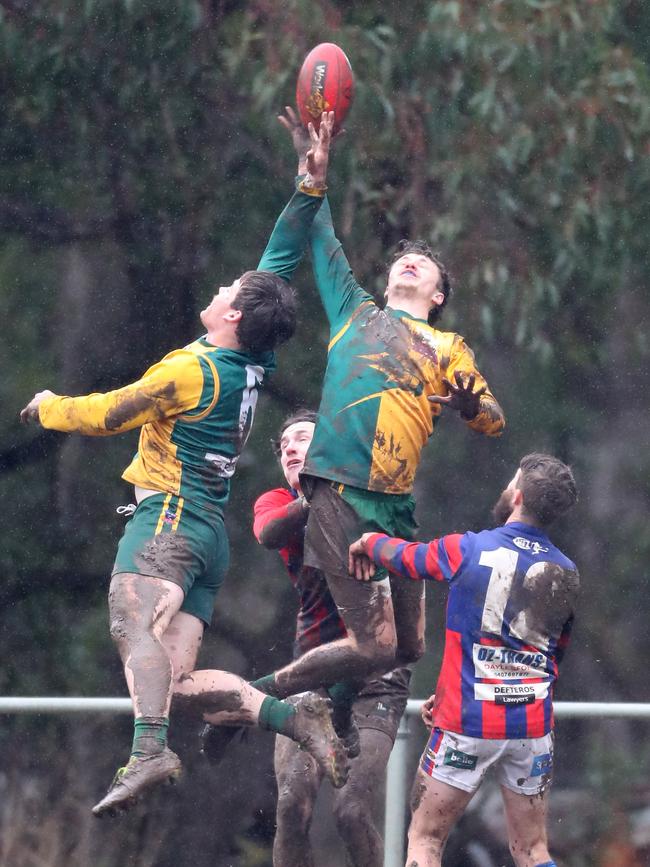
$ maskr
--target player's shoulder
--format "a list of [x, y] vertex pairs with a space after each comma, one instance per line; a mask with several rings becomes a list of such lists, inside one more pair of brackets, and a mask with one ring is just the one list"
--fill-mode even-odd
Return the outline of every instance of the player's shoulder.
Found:
[[283, 505], [292, 501], [296, 496], [293, 491], [285, 487], [279, 487], [267, 491], [258, 496], [255, 502], [255, 510]]

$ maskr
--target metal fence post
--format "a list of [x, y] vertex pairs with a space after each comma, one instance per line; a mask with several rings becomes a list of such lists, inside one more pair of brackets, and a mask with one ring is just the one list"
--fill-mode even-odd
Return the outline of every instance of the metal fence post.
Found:
[[406, 778], [408, 751], [408, 742], [411, 730], [409, 713], [405, 712], [400, 723], [394, 746], [387, 765], [386, 782], [385, 821], [384, 830], [385, 850], [384, 867], [404, 867], [404, 844], [406, 825], [406, 818], [405, 811], [407, 799], [407, 783]]

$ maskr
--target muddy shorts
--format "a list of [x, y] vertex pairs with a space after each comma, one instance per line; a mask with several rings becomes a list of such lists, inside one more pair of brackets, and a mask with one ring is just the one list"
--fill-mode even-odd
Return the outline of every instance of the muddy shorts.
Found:
[[163, 493], [149, 496], [141, 501], [127, 525], [119, 543], [112, 574], [130, 572], [169, 580], [181, 587], [185, 595], [181, 610], [198, 618], [210, 625], [216, 595], [223, 581], [229, 562], [229, 546], [222, 516], [202, 509], [177, 496]]
[[[408, 540], [414, 540], [418, 527], [414, 517], [415, 501], [411, 495], [391, 495], [359, 489], [320, 478], [304, 475], [301, 479], [301, 487], [311, 505], [305, 533], [304, 554], [304, 564], [322, 570], [326, 573], [342, 577], [348, 577], [348, 550], [351, 543], [367, 532], [381, 532]], [[379, 582], [387, 577], [386, 569], [378, 568], [373, 579]]]
[[475, 792], [489, 768], [493, 767], [498, 783], [516, 793], [533, 796], [542, 793], [551, 783], [553, 768], [553, 732], [541, 738], [519, 739], [488, 739], [474, 738], [434, 728], [420, 762], [421, 770], [433, 778], [468, 792]]
[[359, 729], [373, 729], [386, 733], [394, 744], [399, 725], [408, 700], [411, 671], [405, 667], [389, 672], [382, 677], [370, 681], [363, 687], [353, 705], [353, 715]]

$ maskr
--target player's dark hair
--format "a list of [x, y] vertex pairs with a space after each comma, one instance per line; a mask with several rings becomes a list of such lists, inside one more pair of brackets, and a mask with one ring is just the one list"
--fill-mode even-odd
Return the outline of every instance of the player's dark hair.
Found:
[[265, 271], [247, 271], [241, 276], [239, 288], [232, 302], [232, 308], [241, 310], [242, 314], [235, 333], [244, 350], [253, 354], [272, 350], [277, 346], [287, 341], [294, 333], [296, 325], [296, 301], [294, 293], [290, 285], [278, 275]]
[[433, 251], [426, 241], [401, 239], [388, 265], [388, 272], [397, 261], [407, 254], [412, 253], [425, 256], [436, 264], [440, 275], [438, 288], [444, 296], [443, 302], [439, 305], [434, 306], [430, 309], [427, 319], [428, 323], [431, 327], [439, 319], [446, 304], [453, 291], [449, 273], [438, 254]]
[[571, 508], [577, 501], [578, 496], [576, 483], [570, 467], [555, 457], [545, 454], [533, 453], [523, 457], [520, 462], [521, 475], [518, 486], [523, 496], [523, 508], [543, 527], [547, 526]]
[[317, 417], [317, 412], [306, 408], [300, 408], [284, 419], [280, 428], [277, 438], [271, 440], [273, 448], [278, 457], [281, 453], [281, 448], [280, 446], [282, 437], [286, 429], [295, 424], [302, 422], [316, 423]]

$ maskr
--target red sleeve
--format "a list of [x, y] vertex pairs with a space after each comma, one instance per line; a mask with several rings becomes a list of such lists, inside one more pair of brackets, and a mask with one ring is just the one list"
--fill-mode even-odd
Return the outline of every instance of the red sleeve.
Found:
[[287, 508], [295, 499], [287, 488], [278, 488], [269, 491], [261, 495], [256, 501], [254, 505], [254, 520], [253, 531], [258, 543], [265, 527], [272, 521], [287, 518]]

